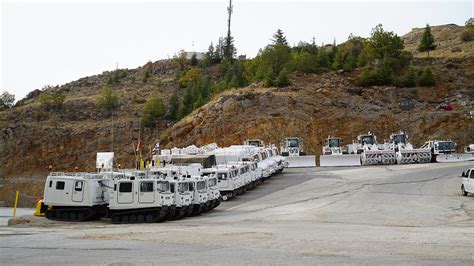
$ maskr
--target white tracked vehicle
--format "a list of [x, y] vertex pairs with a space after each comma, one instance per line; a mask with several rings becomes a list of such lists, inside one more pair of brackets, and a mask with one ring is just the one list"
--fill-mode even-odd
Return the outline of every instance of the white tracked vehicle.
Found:
[[282, 145], [280, 151], [281, 155], [285, 157], [288, 163], [288, 167], [292, 168], [299, 167], [316, 167], [316, 159], [314, 155], [306, 155], [303, 148], [303, 144], [301, 139], [297, 137], [288, 137], [283, 140]]
[[328, 136], [325, 142], [325, 144], [322, 148], [322, 154], [320, 157], [320, 166], [361, 166], [361, 154], [349, 154], [348, 150], [343, 150], [342, 143], [342, 139], [337, 137], [332, 136]]
[[45, 213], [46, 218], [51, 220], [72, 221], [78, 221], [95, 220], [105, 216], [107, 208], [107, 199], [104, 195], [104, 190], [102, 186], [102, 182], [107, 182], [106, 177], [101, 173], [96, 174], [82, 173], [64, 173], [54, 172], [49, 174], [45, 183], [44, 194], [43, 204], [49, 206]]
[[395, 164], [396, 160], [395, 151], [391, 149], [385, 145], [378, 145], [376, 136], [373, 133], [369, 132], [367, 134], [359, 135], [356, 140], [353, 144], [351, 153], [361, 154], [361, 159], [362, 165], [384, 165]]
[[431, 160], [431, 151], [429, 148], [425, 148], [415, 149], [409, 141], [408, 136], [405, 132], [401, 131], [398, 133], [392, 133], [390, 136], [389, 146], [395, 150], [397, 164], [404, 164], [425, 163], [429, 163]]
[[432, 162], [456, 162], [469, 161], [474, 160], [474, 153], [455, 153], [456, 147], [456, 143], [450, 140], [431, 140], [426, 142], [421, 148], [430, 149], [432, 157]]

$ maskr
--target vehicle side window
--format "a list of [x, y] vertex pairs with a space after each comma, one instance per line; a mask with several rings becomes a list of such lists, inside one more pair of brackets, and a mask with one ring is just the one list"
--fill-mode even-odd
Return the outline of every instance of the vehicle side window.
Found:
[[474, 179], [474, 171], [471, 170], [469, 175], [471, 179]]
[[83, 181], [75, 181], [75, 183], [74, 190], [78, 192], [82, 191], [83, 187]]
[[119, 192], [124, 193], [128, 193], [132, 192], [132, 182], [123, 182], [119, 184]]
[[50, 180], [49, 185], [49, 187], [52, 187], [53, 182], [54, 181]]
[[57, 181], [56, 184], [56, 189], [59, 190], [64, 190], [65, 184], [65, 182], [61, 181]]
[[140, 187], [140, 192], [152, 192], [154, 191], [153, 186], [153, 182], [141, 182]]
[[170, 190], [173, 194], [175, 191], [175, 185], [176, 184], [172, 183], [170, 185]]
[[189, 182], [189, 191], [194, 191], [194, 183], [193, 182]]

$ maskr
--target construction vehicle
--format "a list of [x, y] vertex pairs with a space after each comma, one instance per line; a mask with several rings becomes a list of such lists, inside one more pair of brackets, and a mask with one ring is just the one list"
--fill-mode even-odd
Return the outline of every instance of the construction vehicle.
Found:
[[402, 164], [425, 163], [429, 163], [431, 160], [431, 150], [428, 148], [423, 148], [417, 149], [413, 148], [413, 146], [409, 141], [408, 135], [405, 132], [401, 131], [397, 133], [391, 133], [389, 143], [390, 148], [395, 150], [397, 164]]
[[328, 136], [325, 142], [325, 144], [322, 148], [322, 154], [320, 157], [320, 166], [361, 166], [361, 154], [349, 154], [347, 146], [346, 148], [342, 147], [343, 142], [341, 138], [332, 136]]
[[464, 172], [462, 174], [463, 181], [461, 187], [461, 192], [463, 196], [468, 196], [468, 193], [474, 194], [474, 168], [471, 168]]
[[361, 161], [362, 165], [387, 165], [396, 163], [396, 157], [394, 149], [389, 147], [388, 145], [380, 144], [382, 145], [377, 144], [377, 138], [373, 133], [369, 132], [367, 134], [363, 134], [358, 136], [356, 141], [350, 146], [351, 150], [348, 152], [355, 154], [361, 154]]
[[285, 157], [285, 158], [288, 163], [288, 167], [316, 167], [316, 159], [314, 155], [306, 155], [306, 152], [304, 151], [303, 144], [301, 139], [297, 137], [288, 137], [283, 140], [282, 145], [280, 151], [281, 151], [281, 155]]
[[474, 153], [456, 153], [456, 143], [450, 140], [431, 140], [424, 143], [421, 148], [430, 149], [431, 153], [431, 162], [456, 162], [469, 161], [474, 160]]
[[48, 207], [45, 213], [46, 218], [51, 220], [70, 221], [75, 221], [79, 222], [89, 220], [95, 220], [105, 216], [107, 208], [107, 203], [104, 197], [104, 191], [102, 187], [102, 182], [106, 181], [105, 176], [101, 173], [96, 174], [82, 173], [68, 173], [52, 172], [47, 177], [44, 189], [44, 197], [43, 204]]
[[157, 189], [158, 182], [156, 179], [141, 175], [138, 173], [128, 173], [118, 178], [114, 178], [113, 185], [109, 191], [109, 202], [108, 207], [110, 216], [112, 223], [141, 223], [145, 222], [149, 223], [154, 222], [163, 221], [167, 214], [167, 209], [162, 207], [161, 200], [164, 195], [161, 191]]
[[186, 169], [186, 179], [189, 185], [189, 191], [193, 194], [190, 211], [188, 214], [193, 216], [195, 215], [199, 215], [204, 212], [207, 212], [210, 208], [210, 203], [208, 198], [207, 181], [208, 177], [202, 175], [202, 165], [198, 164], [190, 164]]
[[470, 154], [474, 153], [474, 144], [471, 144], [469, 145], [464, 148], [464, 152], [466, 153], [470, 153]]
[[264, 147], [264, 142], [262, 140], [258, 139], [254, 139], [252, 140], [248, 140], [244, 141], [244, 145], [248, 146], [263, 147]]

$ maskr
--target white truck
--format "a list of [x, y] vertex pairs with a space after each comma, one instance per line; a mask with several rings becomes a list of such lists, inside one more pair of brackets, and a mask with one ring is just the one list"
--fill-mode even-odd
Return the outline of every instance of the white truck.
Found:
[[461, 187], [461, 191], [463, 196], [468, 196], [468, 193], [474, 194], [474, 168], [470, 168], [465, 172], [462, 173], [463, 181]]

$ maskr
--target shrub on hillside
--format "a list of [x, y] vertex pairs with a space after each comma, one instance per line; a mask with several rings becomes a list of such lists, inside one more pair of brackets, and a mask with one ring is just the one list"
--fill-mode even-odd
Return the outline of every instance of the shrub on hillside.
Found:
[[418, 79], [418, 85], [420, 86], [424, 86], [426, 87], [435, 85], [435, 80], [431, 70], [431, 68], [427, 67], [425, 68], [424, 68], [422, 73], [421, 74]]
[[116, 70], [111, 72], [108, 78], [107, 83], [110, 85], [114, 85], [118, 83], [119, 83], [119, 81], [127, 76], [127, 74], [126, 70], [118, 69]]
[[415, 87], [416, 85], [416, 74], [415, 70], [411, 67], [410, 67], [405, 74], [400, 77], [397, 81], [397, 83], [396, 85], [400, 87]]
[[48, 110], [55, 110], [60, 109], [60, 108], [65, 100], [66, 96], [61, 92], [59, 91], [55, 91], [57, 92], [50, 93], [48, 94], [44, 92], [43, 91], [39, 97], [39, 100], [40, 104]]
[[110, 88], [103, 88], [103, 89], [97, 100], [97, 105], [105, 109], [110, 112], [116, 109], [119, 105], [119, 96]]

